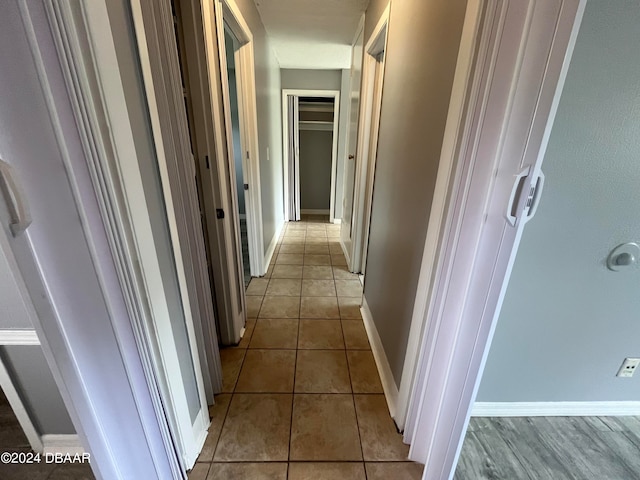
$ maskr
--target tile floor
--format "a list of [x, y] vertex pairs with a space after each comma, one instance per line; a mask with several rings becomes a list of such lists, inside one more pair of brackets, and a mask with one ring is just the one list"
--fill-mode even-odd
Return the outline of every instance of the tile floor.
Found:
[[246, 480], [329, 480], [421, 479], [422, 466], [406, 461], [408, 450], [389, 415], [382, 388], [359, 311], [362, 289], [358, 277], [348, 272], [339, 242], [339, 226], [328, 224], [327, 219], [308, 218], [287, 225], [266, 277], [252, 280], [247, 290], [248, 322], [245, 336], [238, 346], [221, 350], [224, 383], [223, 390], [210, 410], [212, 421], [207, 440], [196, 465], [189, 475], [190, 480], [241, 479]]

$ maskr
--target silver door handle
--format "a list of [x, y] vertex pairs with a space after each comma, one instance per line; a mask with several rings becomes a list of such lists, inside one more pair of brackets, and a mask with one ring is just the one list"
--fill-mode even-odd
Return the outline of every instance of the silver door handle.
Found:
[[16, 179], [17, 175], [14, 168], [6, 162], [0, 159], [0, 176], [3, 193], [6, 200], [11, 218], [10, 228], [14, 236], [17, 236], [26, 230], [32, 222], [28, 202], [20, 183]]

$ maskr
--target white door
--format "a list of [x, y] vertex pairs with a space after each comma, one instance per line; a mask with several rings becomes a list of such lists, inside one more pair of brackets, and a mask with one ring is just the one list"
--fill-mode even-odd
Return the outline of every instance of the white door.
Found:
[[[216, 186], [225, 193], [229, 207], [225, 213], [229, 216], [223, 228], [227, 229], [228, 241], [226, 247], [229, 255], [226, 279], [231, 307], [230, 312], [232, 322], [220, 322], [222, 343], [227, 345], [238, 343], [243, 333], [246, 321], [245, 298], [245, 288], [238, 198], [242, 196], [247, 207], [247, 218], [248, 224], [252, 213], [248, 196], [244, 191], [238, 193], [237, 188], [234, 148], [234, 124], [232, 112], [232, 108], [236, 108], [240, 116], [240, 109], [238, 103], [241, 93], [236, 84], [236, 105], [232, 107], [231, 91], [229, 81], [225, 33], [229, 31], [230, 40], [237, 45], [241, 42], [236, 37], [227, 27], [222, 18], [222, 9], [220, 5], [216, 12], [216, 19], [218, 23], [219, 57], [219, 64], [222, 71], [221, 80], [221, 85], [223, 105], [222, 118], [224, 124], [226, 152], [227, 156], [226, 162], [220, 162], [228, 179], [228, 185], [220, 183]], [[241, 152], [242, 170], [246, 171], [246, 160]], [[237, 124], [239, 130], [243, 119], [239, 118]], [[240, 132], [240, 144], [246, 135]], [[234, 46], [230, 44], [229, 51], [235, 53]]]
[[343, 197], [343, 213], [341, 225], [341, 241], [349, 265], [351, 266], [351, 258], [352, 247], [354, 190], [357, 155], [358, 125], [360, 105], [360, 87], [362, 75], [362, 66], [364, 43], [364, 29], [362, 28], [358, 34], [352, 48], [350, 94], [349, 128], [347, 142], [347, 158], [345, 162]]

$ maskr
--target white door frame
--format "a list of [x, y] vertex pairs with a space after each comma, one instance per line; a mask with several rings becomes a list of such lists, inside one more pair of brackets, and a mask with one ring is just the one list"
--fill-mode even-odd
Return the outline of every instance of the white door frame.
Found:
[[[249, 189], [244, 191], [245, 200], [251, 274], [256, 277], [264, 275], [269, 267], [265, 263], [262, 212], [259, 154], [255, 74], [254, 46], [252, 33], [240, 10], [234, 0], [215, 0], [215, 5], [220, 63], [223, 94], [225, 126], [229, 167], [232, 178], [230, 185], [233, 192], [234, 210], [233, 215], [238, 219], [239, 212], [237, 202], [237, 185], [235, 181], [235, 161], [234, 157], [229, 87], [224, 33], [225, 23], [241, 45], [234, 53], [236, 70], [237, 95], [240, 132], [240, 140], [243, 151], [242, 156], [243, 173], [245, 181], [249, 185]], [[240, 237], [237, 242], [241, 249]]]
[[[224, 314], [220, 316], [219, 321], [221, 342], [226, 345], [238, 344], [243, 334], [246, 318], [245, 291], [240, 247], [239, 216], [235, 191], [235, 166], [233, 157], [229, 155], [228, 144], [232, 142], [230, 120], [226, 116], [224, 101], [223, 83], [226, 79], [226, 60], [224, 48], [224, 29], [223, 14], [224, 6], [218, 1], [194, 0], [200, 6], [196, 8], [201, 14], [201, 21], [196, 17], [192, 20], [197, 42], [201, 42], [201, 57], [197, 63], [200, 75], [200, 85], [203, 100], [202, 123], [205, 144], [203, 148], [207, 158], [211, 157], [211, 163], [201, 161], [200, 165], [205, 181], [205, 201], [212, 201], [214, 209], [220, 209], [227, 215], [222, 219], [218, 219], [217, 223], [208, 222], [210, 233], [217, 241], [219, 263], [214, 269], [214, 275], [217, 275], [216, 290], [216, 298], [219, 309], [224, 309]], [[249, 46], [251, 54], [252, 42]]]
[[[373, 196], [378, 137], [383, 89], [385, 58], [384, 53], [386, 49], [388, 32], [390, 4], [387, 4], [376, 25], [365, 44], [363, 59], [360, 108], [356, 157], [356, 166], [352, 218], [353, 231], [351, 233], [352, 243], [349, 258], [349, 267], [352, 272], [364, 273], [368, 245]], [[379, 62], [378, 57], [382, 54], [383, 58]]]
[[335, 197], [336, 191], [338, 134], [340, 91], [336, 90], [287, 89], [282, 89], [283, 133], [284, 188], [284, 201], [285, 207], [284, 218], [285, 222], [290, 221], [288, 206], [289, 197], [291, 193], [289, 190], [289, 177], [290, 173], [288, 167], [289, 156], [288, 147], [289, 143], [288, 132], [289, 120], [288, 116], [287, 101], [287, 96], [330, 98], [334, 99], [334, 109], [332, 143], [332, 157], [331, 170], [330, 207], [329, 220], [332, 224], [335, 219]]
[[[530, 165], [530, 178], [535, 179], [543, 158], [586, 0], [566, 0], [556, 3], [539, 0], [517, 3], [512, 0], [493, 0], [489, 2], [474, 0], [468, 4], [437, 181], [434, 207], [431, 214], [401, 387], [405, 399], [410, 398], [408, 413], [399, 412], [397, 421], [404, 430], [405, 441], [411, 444], [409, 458], [426, 464], [423, 479], [449, 480], [453, 477], [470, 415], [525, 219], [519, 218], [515, 227], [506, 226], [509, 198], [520, 165]], [[518, 202], [518, 218], [525, 210], [525, 202]]]

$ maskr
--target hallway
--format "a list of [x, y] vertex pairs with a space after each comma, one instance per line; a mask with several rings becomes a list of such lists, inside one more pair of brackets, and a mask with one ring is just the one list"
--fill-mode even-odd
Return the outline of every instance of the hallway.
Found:
[[245, 336], [238, 346], [221, 350], [224, 383], [222, 394], [216, 396], [216, 405], [210, 409], [212, 422], [203, 451], [189, 476], [190, 480], [241, 479], [337, 479], [370, 480], [394, 478], [421, 479], [423, 466], [406, 461], [408, 450], [390, 417], [359, 309], [363, 289], [357, 276], [348, 272], [339, 241], [340, 227], [321, 217], [303, 217], [303, 221], [287, 224], [266, 277], [252, 280], [247, 291], [248, 322]]

